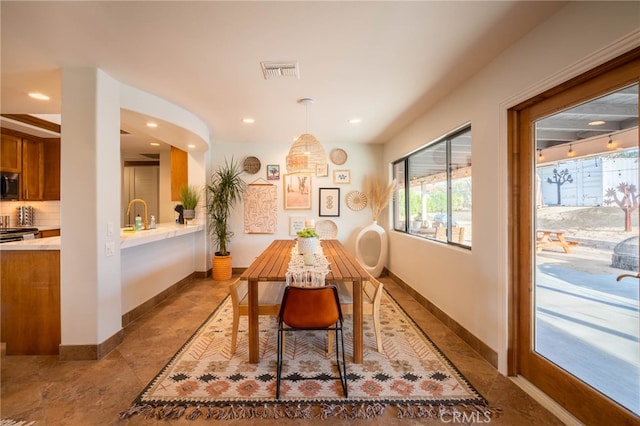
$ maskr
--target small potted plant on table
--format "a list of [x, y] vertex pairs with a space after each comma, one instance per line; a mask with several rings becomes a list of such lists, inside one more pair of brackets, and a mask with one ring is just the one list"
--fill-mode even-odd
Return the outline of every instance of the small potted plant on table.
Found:
[[298, 252], [301, 254], [315, 254], [317, 246], [319, 235], [314, 228], [306, 228], [300, 231], [297, 231]]

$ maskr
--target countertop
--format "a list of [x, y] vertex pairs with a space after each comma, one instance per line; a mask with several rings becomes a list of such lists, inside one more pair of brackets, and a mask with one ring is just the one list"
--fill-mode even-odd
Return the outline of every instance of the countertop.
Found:
[[[198, 224], [180, 225], [171, 222], [158, 224], [156, 229], [131, 232], [120, 231], [120, 250], [124, 249], [189, 234], [198, 232], [204, 230], [204, 225]], [[29, 240], [10, 242], [0, 244], [0, 251], [23, 250], [60, 250], [61, 236], [56, 237], [40, 238]], [[45, 227], [39, 228], [42, 231]], [[54, 230], [59, 228], [50, 228]]]

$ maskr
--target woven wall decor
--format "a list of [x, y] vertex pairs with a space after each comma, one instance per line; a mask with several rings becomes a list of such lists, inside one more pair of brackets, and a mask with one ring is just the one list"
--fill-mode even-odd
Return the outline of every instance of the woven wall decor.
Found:
[[367, 204], [367, 198], [365, 194], [359, 191], [355, 190], [349, 192], [346, 197], [346, 203], [348, 207], [352, 210], [357, 211], [362, 210]]
[[342, 149], [338, 148], [331, 150], [330, 157], [332, 162], [337, 165], [341, 165], [345, 163], [348, 157], [347, 152]]
[[287, 173], [310, 173], [315, 174], [318, 166], [327, 164], [327, 157], [324, 149], [321, 143], [311, 134], [301, 134], [292, 145], [286, 158], [286, 163]]
[[243, 169], [246, 173], [253, 174], [257, 173], [260, 169], [261, 165], [260, 161], [257, 157], [251, 156], [247, 157], [246, 157], [243, 163]]

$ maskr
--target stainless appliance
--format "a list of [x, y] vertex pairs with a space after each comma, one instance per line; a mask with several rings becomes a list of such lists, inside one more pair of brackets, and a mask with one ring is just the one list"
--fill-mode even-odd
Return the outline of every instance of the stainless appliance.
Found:
[[17, 206], [18, 224], [20, 226], [32, 226], [34, 219], [34, 210], [32, 206]]
[[5, 200], [18, 200], [19, 196], [20, 182], [20, 174], [14, 173], [0, 172], [0, 199]]
[[30, 228], [21, 227], [17, 228], [4, 228], [0, 229], [0, 243], [3, 243], [15, 241], [19, 241], [27, 239], [37, 238], [39, 233], [38, 228]]

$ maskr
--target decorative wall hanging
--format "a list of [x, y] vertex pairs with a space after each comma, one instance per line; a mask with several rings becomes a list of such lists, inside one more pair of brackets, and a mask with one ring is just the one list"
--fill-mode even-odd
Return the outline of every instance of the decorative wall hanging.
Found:
[[246, 173], [253, 174], [257, 173], [260, 169], [261, 165], [260, 161], [257, 157], [249, 156], [250, 157], [246, 157], [243, 163], [243, 169]]
[[333, 163], [337, 165], [341, 165], [345, 163], [348, 157], [347, 153], [343, 149], [337, 148], [332, 150], [330, 154], [330, 158]]
[[278, 165], [267, 165], [267, 180], [279, 180], [280, 178], [280, 166]]
[[245, 233], [250, 233], [271, 234], [277, 231], [277, 186], [269, 183], [252, 183], [247, 186], [244, 195], [244, 229]]
[[311, 175], [307, 174], [286, 174], [284, 177], [284, 183], [283, 187], [284, 191], [284, 209], [311, 209]]
[[367, 204], [367, 198], [365, 194], [359, 191], [355, 190], [349, 192], [346, 197], [346, 203], [348, 207], [352, 210], [357, 211], [362, 210]]
[[333, 180], [334, 184], [346, 184], [350, 183], [351, 179], [350, 178], [350, 170], [334, 170], [333, 173]]
[[328, 164], [321, 164], [323, 165], [318, 165], [316, 169], [316, 176], [319, 177], [327, 177], [328, 175]]
[[305, 227], [305, 217], [301, 216], [290, 216], [289, 219], [289, 235], [293, 236], [297, 236], [297, 231], [302, 231]]
[[[327, 157], [324, 149], [320, 142], [311, 134], [306, 133], [301, 135], [295, 140], [290, 149], [286, 158], [286, 165], [287, 173], [304, 173], [315, 174], [319, 165], [327, 164]], [[313, 104], [314, 100], [309, 98], [299, 99], [298, 103], [305, 105], [307, 117], [307, 128], [308, 126], [308, 106]]]
[[319, 188], [319, 216], [324, 217], [336, 217], [340, 216], [340, 188]]

